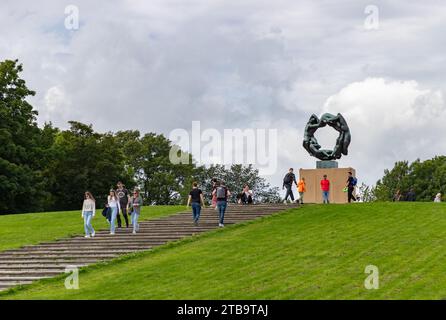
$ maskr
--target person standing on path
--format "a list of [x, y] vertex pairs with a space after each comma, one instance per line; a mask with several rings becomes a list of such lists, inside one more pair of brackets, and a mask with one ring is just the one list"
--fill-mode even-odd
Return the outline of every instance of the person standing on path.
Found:
[[303, 176], [299, 181], [297, 185], [298, 190], [300, 198], [300, 202], [303, 206], [304, 202], [304, 194], [306, 191], [306, 184], [305, 179]]
[[347, 189], [348, 187], [348, 203], [351, 203], [351, 200], [356, 201], [356, 199], [354, 195], [353, 194], [356, 184], [357, 179], [353, 177], [352, 172], [348, 172]]
[[441, 195], [442, 197], [441, 193], [437, 193], [437, 194], [434, 200], [435, 203], [440, 203], [441, 201]]
[[[128, 206], [130, 198], [129, 192], [128, 191], [124, 186], [124, 184], [120, 181], [118, 181], [117, 186], [116, 193], [119, 199], [121, 211], [125, 221], [127, 229], [129, 226], [129, 222], [127, 213], [128, 211]], [[120, 212], [118, 212], [117, 217], [118, 228], [121, 228], [122, 224], [121, 221]]]
[[115, 190], [111, 189], [109, 194], [107, 198], [108, 205], [111, 210], [110, 230], [110, 234], [114, 235], [115, 233], [115, 224], [118, 212], [121, 210], [119, 198], [117, 195]]
[[330, 182], [327, 178], [327, 175], [323, 175], [323, 179], [320, 181], [321, 191], [322, 191], [323, 203], [329, 204], [329, 196], [330, 186]]
[[88, 191], [86, 191], [84, 196], [85, 198], [83, 202], [82, 215], [81, 215], [84, 220], [85, 238], [95, 237], [95, 232], [92, 226], [91, 221], [95, 214], [96, 207], [95, 206], [95, 200], [91, 193]]
[[194, 181], [192, 189], [189, 194], [187, 203], [187, 207], [192, 206], [193, 220], [193, 221], [196, 227], [197, 225], [200, 217], [201, 209], [201, 205], [205, 207], [204, 199], [202, 190], [198, 188], [198, 183]]
[[290, 196], [291, 201], [294, 202], [294, 196], [292, 190], [293, 181], [297, 187], [297, 183], [296, 178], [293, 172], [293, 168], [290, 168], [288, 173], [285, 176], [283, 180], [283, 185], [282, 189], [286, 188], [287, 189], [284, 201], [285, 205], [287, 202], [288, 196]]
[[133, 190], [133, 196], [131, 197], [129, 202], [130, 204], [131, 214], [130, 212], [133, 229], [133, 234], [136, 234], [138, 230], [139, 232], [139, 227], [138, 220], [141, 212], [141, 208], [143, 204], [143, 201], [138, 189]]
[[219, 227], [224, 227], [224, 217], [227, 206], [227, 200], [228, 198], [231, 194], [227, 187], [225, 185], [224, 181], [221, 181], [213, 192], [213, 194], [215, 194], [217, 198], [217, 206], [219, 214]]

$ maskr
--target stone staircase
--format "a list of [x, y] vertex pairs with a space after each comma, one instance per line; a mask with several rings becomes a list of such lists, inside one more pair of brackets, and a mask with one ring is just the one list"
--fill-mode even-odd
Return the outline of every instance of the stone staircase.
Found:
[[[52, 277], [65, 272], [67, 266], [84, 267], [98, 262], [112, 259], [122, 255], [145, 250], [190, 236], [218, 228], [218, 212], [210, 207], [202, 210], [199, 226], [193, 226], [191, 210], [161, 218], [140, 222], [140, 231], [136, 234], [132, 234], [132, 228], [116, 229], [116, 235], [110, 235], [108, 230], [96, 231], [95, 238], [85, 238], [81, 235], [69, 238], [63, 238], [56, 241], [37, 244], [0, 252], [0, 291], [5, 290], [10, 287], [20, 285], [29, 284], [39, 279]], [[294, 204], [287, 205], [279, 204], [255, 205], [244, 206], [235, 204], [228, 206], [225, 216], [225, 226], [251, 220], [283, 211], [298, 206]]]

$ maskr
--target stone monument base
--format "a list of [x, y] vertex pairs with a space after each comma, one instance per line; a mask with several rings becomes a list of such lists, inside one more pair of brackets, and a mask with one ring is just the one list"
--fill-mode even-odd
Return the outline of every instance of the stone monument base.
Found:
[[306, 192], [304, 195], [304, 203], [322, 203], [322, 194], [320, 186], [320, 180], [322, 180], [324, 174], [327, 175], [327, 179], [330, 180], [330, 190], [329, 199], [330, 203], [348, 203], [347, 192], [342, 192], [346, 185], [349, 171], [353, 173], [353, 176], [356, 176], [355, 169], [349, 167], [347, 168], [328, 168], [306, 169], [299, 169], [299, 177], [305, 178], [306, 184]]
[[336, 161], [330, 160], [326, 160], [328, 161], [317, 161], [316, 163], [316, 167], [317, 169], [334, 168], [338, 168], [338, 162]]

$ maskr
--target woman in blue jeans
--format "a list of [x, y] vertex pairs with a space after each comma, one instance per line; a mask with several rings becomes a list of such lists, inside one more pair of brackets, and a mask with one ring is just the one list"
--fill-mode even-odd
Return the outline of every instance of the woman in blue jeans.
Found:
[[139, 193], [139, 190], [135, 189], [133, 193], [133, 195], [130, 199], [131, 216], [131, 220], [133, 228], [133, 234], [136, 234], [137, 231], [139, 231], [139, 227], [138, 220], [140, 215], [141, 209], [143, 202], [142, 198]]
[[117, 217], [118, 212], [121, 211], [119, 198], [116, 193], [115, 190], [111, 189], [109, 194], [107, 198], [108, 205], [111, 210], [110, 232], [110, 234], [114, 235], [115, 233], [115, 224]]
[[84, 196], [85, 198], [83, 204], [82, 213], [81, 215], [84, 220], [85, 238], [95, 237], [95, 232], [92, 226], [91, 221], [95, 214], [95, 200], [91, 193], [87, 191]]
[[190, 191], [187, 203], [187, 208], [191, 203], [192, 207], [193, 219], [195, 226], [196, 224], [197, 227], [200, 216], [201, 210], [201, 204], [205, 207], [204, 203], [204, 199], [202, 190], [198, 188], [198, 183], [194, 181], [192, 190]]
[[213, 196], [215, 194], [217, 198], [217, 206], [219, 214], [219, 227], [224, 227], [224, 219], [225, 213], [227, 206], [227, 202], [228, 198], [231, 194], [230, 192], [223, 181], [221, 181], [213, 192]]

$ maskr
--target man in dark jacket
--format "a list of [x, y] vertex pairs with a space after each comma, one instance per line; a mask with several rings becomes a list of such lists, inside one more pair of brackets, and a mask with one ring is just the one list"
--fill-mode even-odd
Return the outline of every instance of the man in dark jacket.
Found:
[[283, 187], [282, 189], [286, 188], [287, 189], [284, 201], [284, 203], [287, 203], [288, 196], [290, 196], [292, 202], [294, 202], [294, 196], [292, 190], [293, 181], [297, 187], [297, 183], [296, 178], [293, 172], [293, 168], [290, 168], [288, 173], [285, 176], [283, 180]]

